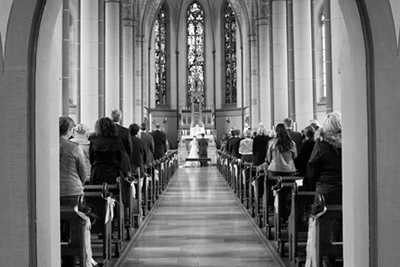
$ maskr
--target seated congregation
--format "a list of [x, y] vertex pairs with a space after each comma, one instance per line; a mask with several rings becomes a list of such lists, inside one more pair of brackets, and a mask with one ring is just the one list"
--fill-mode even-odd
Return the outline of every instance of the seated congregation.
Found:
[[267, 239], [273, 243], [278, 253], [289, 266], [318, 266], [343, 266], [342, 221], [342, 176], [341, 153], [341, 114], [337, 112], [328, 113], [322, 127], [314, 120], [310, 120], [310, 125], [304, 128], [300, 134], [292, 129], [293, 122], [289, 117], [280, 123], [272, 130], [268, 130], [261, 122], [254, 132], [249, 128], [244, 130], [244, 137], [240, 136], [240, 130], [232, 129], [230, 135], [224, 136], [217, 154], [217, 167], [231, 189], [255, 223], [262, 231]]

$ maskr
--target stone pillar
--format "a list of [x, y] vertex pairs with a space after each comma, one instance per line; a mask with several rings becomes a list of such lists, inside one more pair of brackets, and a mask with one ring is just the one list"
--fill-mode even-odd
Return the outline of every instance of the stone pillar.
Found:
[[67, 116], [69, 115], [69, 100], [70, 78], [70, 37], [70, 30], [71, 20], [70, 11], [69, 0], [63, 0], [63, 4], [62, 27], [62, 56], [63, 54], [62, 66], [62, 115]]
[[134, 25], [132, 7], [130, 1], [124, 0], [123, 5], [122, 13], [123, 17], [123, 50], [122, 54], [123, 54], [122, 60], [123, 64], [123, 100], [123, 123], [126, 127], [135, 122], [140, 124], [140, 121], [134, 121], [134, 104], [133, 89], [134, 91], [133, 82], [133, 75], [134, 53], [134, 46], [133, 29]]
[[108, 115], [112, 109], [120, 109], [120, 0], [106, 0], [105, 3], [105, 114]]
[[[250, 96], [251, 104], [250, 108], [251, 114], [251, 119], [250, 126], [255, 127], [260, 121], [260, 107], [259, 72], [259, 56], [257, 40], [256, 36], [257, 35], [253, 34], [249, 36], [249, 44], [251, 52], [251, 87]], [[248, 106], [247, 100], [242, 108]], [[242, 130], [244, 125], [243, 124], [241, 128]], [[247, 99], [247, 97], [244, 98]]]
[[282, 122], [288, 115], [289, 110], [288, 79], [287, 50], [287, 25], [286, 21], [287, 17], [286, 8], [286, 1], [282, 0], [272, 0], [272, 47], [273, 53], [272, 57], [273, 67], [272, 74], [273, 72], [273, 93], [274, 97], [273, 104], [274, 112], [273, 124], [275, 125]]
[[[259, 68], [260, 72], [259, 77], [260, 81], [259, 88], [260, 93], [259, 94], [260, 103], [262, 103], [260, 106], [260, 115], [259, 122], [263, 122], [268, 128], [271, 126], [271, 110], [270, 77], [270, 22], [270, 7], [269, 0], [262, 0], [260, 3], [260, 14], [258, 24], [259, 48]], [[252, 127], [255, 128], [259, 124], [253, 124]]]
[[134, 96], [134, 102], [132, 103], [134, 106], [134, 120], [138, 122], [142, 121], [142, 111], [143, 107], [142, 103], [143, 95], [143, 83], [142, 85], [143, 73], [142, 68], [143, 68], [142, 64], [143, 58], [143, 35], [136, 35], [135, 46], [135, 72], [134, 85], [135, 83], [134, 89], [135, 87]]
[[81, 122], [87, 125], [93, 131], [96, 120], [99, 118], [99, 70], [99, 26], [98, 22], [99, 14], [99, 7], [98, 0], [82, 0], [81, 3], [81, 91], [80, 112]]
[[296, 121], [298, 130], [302, 129], [307, 125], [309, 120], [313, 117], [313, 95], [312, 64], [311, 20], [311, 11], [310, 0], [293, 0], [293, 34], [294, 64], [294, 71], [295, 75], [294, 80], [294, 92], [295, 116], [293, 116], [294, 121]]

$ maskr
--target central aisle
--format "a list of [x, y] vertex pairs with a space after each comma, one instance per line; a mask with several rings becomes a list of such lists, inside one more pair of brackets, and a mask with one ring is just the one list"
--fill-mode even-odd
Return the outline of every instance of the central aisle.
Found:
[[171, 181], [168, 189], [164, 192], [160, 203], [151, 216], [150, 220], [132, 247], [128, 248], [127, 255], [121, 267], [153, 266], [230, 266], [247, 267], [266, 266], [271, 267], [280, 266], [267, 247], [260, 239], [252, 225], [227, 187], [224, 180], [215, 167], [202, 168], [188, 167], [178, 169]]

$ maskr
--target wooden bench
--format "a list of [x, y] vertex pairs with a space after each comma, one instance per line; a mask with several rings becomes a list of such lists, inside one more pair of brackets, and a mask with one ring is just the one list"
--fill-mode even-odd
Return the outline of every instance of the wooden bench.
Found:
[[[69, 256], [73, 262], [77, 257], [79, 260], [79, 266], [82, 267], [86, 266], [87, 261], [89, 256], [86, 251], [86, 242], [85, 238], [86, 226], [86, 221], [82, 218], [75, 212], [74, 207], [68, 206], [60, 206], [60, 221], [62, 237], [61, 238], [61, 256], [64, 261]], [[82, 195], [79, 200], [78, 209], [81, 212], [84, 205], [84, 198]]]
[[[329, 205], [325, 204], [324, 199], [322, 195], [318, 195], [317, 198], [319, 199], [320, 205], [326, 209], [325, 213], [316, 219], [316, 250], [317, 266], [322, 267], [325, 260], [329, 259], [332, 264], [340, 263], [338, 265], [343, 265], [343, 253], [342, 230], [342, 205]], [[340, 236], [335, 240], [333, 235], [334, 232]]]
[[299, 191], [296, 183], [293, 183], [292, 191], [291, 206], [291, 212], [289, 218], [289, 260], [292, 264], [294, 266], [298, 267], [305, 263], [306, 255], [306, 250], [305, 248], [307, 240], [308, 226], [308, 218], [310, 214], [311, 210], [311, 205], [314, 203], [315, 193], [314, 191]]
[[290, 212], [290, 204], [291, 192], [293, 184], [297, 180], [304, 178], [301, 176], [279, 176], [270, 178], [276, 179], [276, 185], [272, 188], [274, 192], [275, 196], [274, 211], [274, 238], [277, 248], [278, 253], [281, 257], [285, 257], [285, 244], [288, 243], [289, 238], [288, 233], [288, 219]]
[[256, 169], [256, 173], [254, 178], [252, 182], [251, 183], [253, 188], [254, 194], [254, 198], [252, 211], [253, 215], [256, 219], [256, 222], [259, 227], [262, 228], [264, 227], [264, 208], [266, 204], [263, 200], [264, 190], [264, 181], [266, 178], [267, 174], [265, 166], [257, 166]]
[[111, 260], [112, 230], [112, 224], [111, 220], [106, 220], [106, 214], [108, 205], [106, 197], [108, 193], [107, 184], [105, 183], [102, 185], [84, 185], [84, 193], [87, 206], [91, 208], [94, 213], [100, 218], [96, 223], [92, 224], [91, 231], [91, 240], [93, 251], [93, 258], [99, 265], [104, 266], [108, 264]]

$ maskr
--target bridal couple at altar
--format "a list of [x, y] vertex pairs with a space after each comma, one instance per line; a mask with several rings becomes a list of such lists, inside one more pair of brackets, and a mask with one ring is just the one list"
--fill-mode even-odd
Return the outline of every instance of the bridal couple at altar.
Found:
[[[199, 161], [200, 163], [200, 167], [205, 166], [207, 166], [207, 157], [208, 139], [204, 138], [204, 133], [202, 133], [200, 139], [199, 137], [198, 141], [195, 135], [189, 145], [190, 147], [190, 151], [188, 157], [188, 159], [200, 159]], [[193, 162], [188, 162], [189, 167], [190, 166], [197, 166], [198, 163], [195, 161]], [[200, 160], [202, 159], [206, 159], [204, 160]]]

